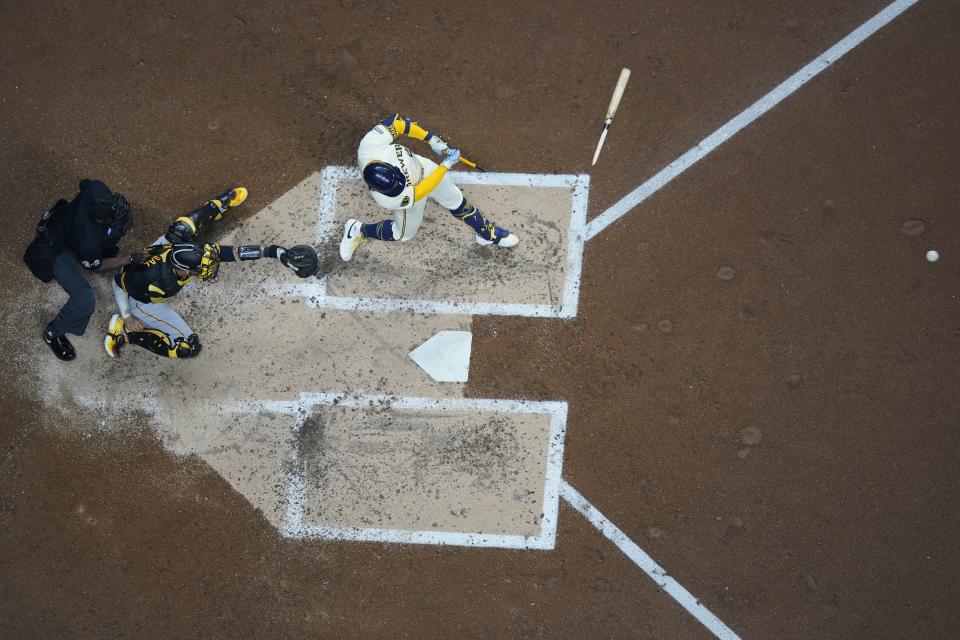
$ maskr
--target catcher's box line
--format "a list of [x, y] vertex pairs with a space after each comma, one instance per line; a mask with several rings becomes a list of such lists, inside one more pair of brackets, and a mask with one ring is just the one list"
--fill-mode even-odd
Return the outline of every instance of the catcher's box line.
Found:
[[269, 412], [296, 415], [292, 436], [296, 436], [310, 410], [315, 407], [333, 405], [357, 408], [389, 406], [396, 409], [412, 411], [466, 411], [545, 414], [551, 416], [546, 448], [540, 534], [535, 536], [488, 534], [479, 532], [425, 531], [360, 527], [352, 528], [323, 527], [304, 522], [305, 483], [303, 466], [298, 457], [296, 447], [291, 447], [286, 516], [280, 529], [284, 536], [291, 538], [335, 539], [353, 541], [373, 541], [394, 543], [448, 545], [536, 550], [550, 550], [555, 547], [567, 413], [567, 402], [458, 398], [398, 397], [393, 396], [322, 393], [301, 393], [298, 400], [256, 401], [228, 404], [225, 409], [242, 413]]
[[748, 125], [763, 115], [880, 29], [915, 4], [919, 0], [898, 0], [891, 4], [787, 79], [670, 164], [592, 220], [586, 226], [587, 240], [591, 239], [608, 227]]
[[[543, 187], [566, 188], [571, 190], [571, 214], [567, 235], [565, 274], [561, 305], [547, 305], [487, 302], [454, 302], [442, 300], [381, 299], [327, 296], [326, 279], [322, 277], [310, 283], [277, 286], [271, 291], [275, 295], [302, 295], [312, 307], [387, 313], [398, 310], [408, 310], [431, 315], [495, 315], [564, 318], [576, 317], [578, 308], [590, 180], [587, 174], [543, 174], [454, 172], [449, 174], [458, 184], [518, 187]], [[327, 166], [321, 174], [321, 192], [318, 200], [315, 242], [320, 247], [337, 234], [334, 225], [338, 182], [345, 180], [363, 180], [359, 170], [350, 166]]]

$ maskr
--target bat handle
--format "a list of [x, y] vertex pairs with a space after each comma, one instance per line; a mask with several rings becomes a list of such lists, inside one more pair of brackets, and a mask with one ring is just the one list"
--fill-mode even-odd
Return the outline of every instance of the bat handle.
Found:
[[477, 169], [480, 173], [485, 171], [481, 166], [476, 163], [469, 160], [461, 156], [460, 161], [470, 167]]

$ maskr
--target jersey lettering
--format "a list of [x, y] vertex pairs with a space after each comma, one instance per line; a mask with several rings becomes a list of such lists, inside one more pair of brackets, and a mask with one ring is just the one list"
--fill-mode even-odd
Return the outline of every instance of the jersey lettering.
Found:
[[407, 184], [413, 184], [410, 175], [409, 170], [403, 156], [406, 149], [400, 145], [394, 145], [398, 165], [405, 177]]

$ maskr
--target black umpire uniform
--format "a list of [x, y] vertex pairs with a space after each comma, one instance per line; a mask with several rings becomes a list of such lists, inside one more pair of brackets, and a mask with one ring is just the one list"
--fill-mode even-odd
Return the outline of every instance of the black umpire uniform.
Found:
[[55, 280], [69, 293], [69, 299], [56, 316], [43, 330], [43, 338], [60, 360], [71, 360], [75, 358], [75, 351], [65, 334], [83, 335], [95, 308], [95, 298], [93, 289], [80, 272], [80, 267], [93, 271], [111, 271], [135, 260], [133, 256], [118, 257], [120, 239], [131, 229], [133, 221], [130, 205], [122, 194], [114, 194], [102, 181], [85, 179], [79, 182], [80, 193], [71, 201], [60, 200], [44, 214], [37, 228], [37, 236], [27, 249], [23, 259], [35, 276], [45, 282]]

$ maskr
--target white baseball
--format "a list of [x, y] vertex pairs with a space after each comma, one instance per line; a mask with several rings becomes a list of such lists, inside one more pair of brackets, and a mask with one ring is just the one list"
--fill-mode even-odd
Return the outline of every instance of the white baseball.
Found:
[[926, 254], [926, 259], [930, 262], [936, 262], [940, 256], [937, 250], [929, 250]]

